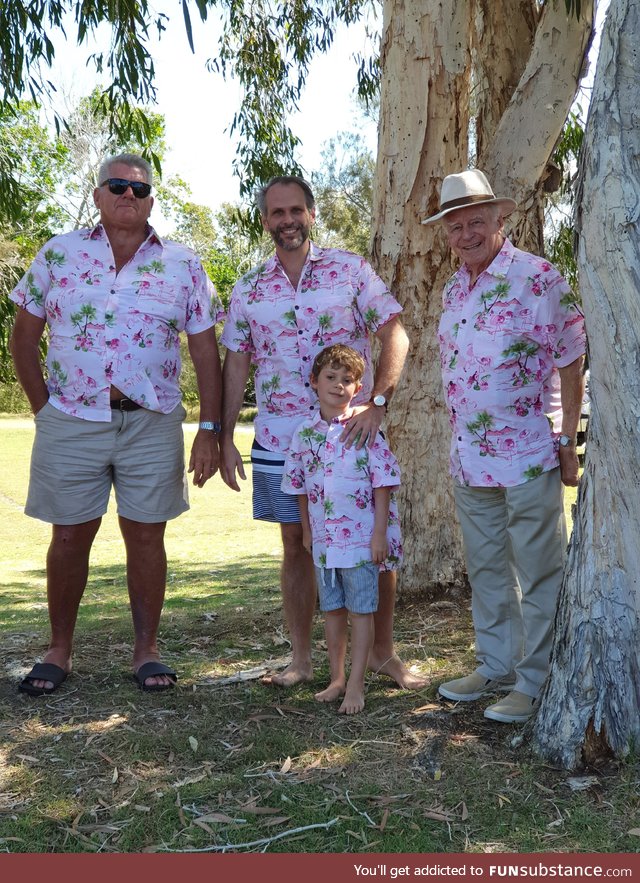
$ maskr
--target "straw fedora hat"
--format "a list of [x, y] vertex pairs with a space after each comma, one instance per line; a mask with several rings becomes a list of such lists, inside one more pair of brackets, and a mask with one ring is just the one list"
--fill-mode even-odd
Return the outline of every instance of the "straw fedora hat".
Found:
[[484, 173], [476, 168], [457, 174], [452, 174], [445, 177], [442, 183], [440, 201], [440, 211], [436, 214], [423, 220], [421, 224], [432, 224], [441, 220], [449, 213], [461, 208], [482, 204], [499, 204], [505, 217], [513, 212], [517, 205], [514, 200], [506, 197], [496, 197]]

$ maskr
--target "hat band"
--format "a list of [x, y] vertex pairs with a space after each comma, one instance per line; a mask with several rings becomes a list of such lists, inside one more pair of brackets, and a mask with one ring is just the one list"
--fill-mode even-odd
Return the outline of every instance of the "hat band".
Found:
[[496, 197], [492, 194], [479, 194], [462, 197], [442, 203], [440, 207], [440, 212], [454, 208], [475, 203], [496, 200]]

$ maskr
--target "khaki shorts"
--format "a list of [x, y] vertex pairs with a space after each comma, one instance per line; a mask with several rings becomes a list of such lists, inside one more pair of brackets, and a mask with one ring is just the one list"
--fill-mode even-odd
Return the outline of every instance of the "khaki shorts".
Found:
[[101, 517], [107, 510], [110, 492], [113, 485], [119, 515], [131, 520], [146, 523], [160, 523], [176, 517], [189, 508], [185, 469], [182, 424], [186, 412], [180, 404], [168, 415], [142, 408], [130, 412], [112, 411], [111, 422], [88, 421], [68, 415], [47, 403], [35, 417], [36, 433], [32, 451], [30, 478], [25, 514], [56, 525], [80, 524]]

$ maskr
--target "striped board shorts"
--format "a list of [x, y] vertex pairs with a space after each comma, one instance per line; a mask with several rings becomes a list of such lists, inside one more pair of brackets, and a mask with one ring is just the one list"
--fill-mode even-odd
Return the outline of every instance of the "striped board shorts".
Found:
[[300, 516], [297, 496], [284, 493], [281, 489], [285, 460], [279, 452], [272, 452], [262, 446], [254, 439], [251, 451], [251, 455], [253, 490], [253, 519], [258, 520], [263, 520], [275, 523], [300, 523]]

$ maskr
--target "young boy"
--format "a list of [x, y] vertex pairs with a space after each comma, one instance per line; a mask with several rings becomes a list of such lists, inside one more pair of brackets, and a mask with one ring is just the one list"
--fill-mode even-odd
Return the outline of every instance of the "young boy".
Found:
[[[399, 485], [400, 469], [380, 432], [372, 447], [348, 448], [339, 440], [346, 422], [352, 415], [351, 401], [361, 387], [365, 364], [359, 353], [345, 345], [337, 344], [324, 349], [314, 360], [310, 381], [319, 398], [319, 413], [305, 420], [294, 434], [285, 467], [282, 488], [285, 492], [298, 495], [305, 548], [312, 554], [316, 568], [321, 610], [325, 613], [325, 632], [329, 655], [331, 679], [327, 688], [315, 695], [316, 701], [329, 702], [344, 696], [338, 713], [355, 714], [364, 709], [364, 680], [373, 634], [373, 616], [378, 604], [378, 571], [398, 568], [402, 557], [402, 544], [397, 509], [392, 493]], [[348, 681], [344, 678], [349, 618], [351, 625], [351, 668]]]

